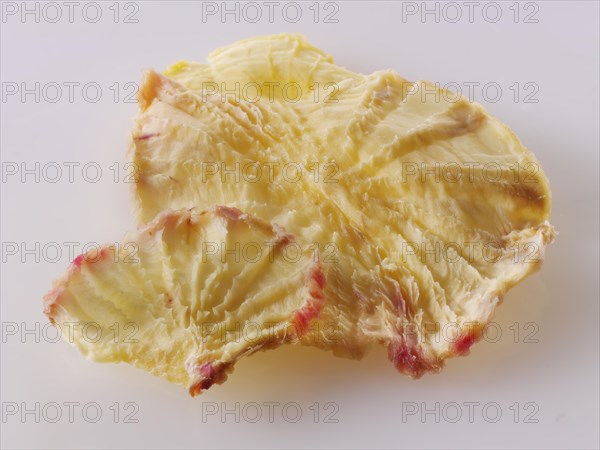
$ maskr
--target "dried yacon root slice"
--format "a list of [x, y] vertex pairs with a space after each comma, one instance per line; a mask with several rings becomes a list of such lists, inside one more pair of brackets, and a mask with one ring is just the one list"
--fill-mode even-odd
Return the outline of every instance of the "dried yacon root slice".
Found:
[[312, 319], [318, 315], [323, 305], [323, 276], [318, 259], [311, 248], [302, 249], [292, 236], [280, 227], [255, 218], [233, 208], [219, 206], [202, 212], [195, 209], [164, 212], [145, 228], [125, 239], [121, 246], [110, 245], [76, 258], [64, 276], [55, 282], [53, 288], [45, 297], [45, 314], [88, 359], [101, 362], [126, 362], [173, 382], [186, 386], [192, 396], [224, 381], [238, 359], [252, 353], [298, 339], [306, 331]]
[[478, 339], [507, 290], [540, 267], [546, 246], [554, 239], [554, 228], [549, 224], [550, 192], [546, 177], [536, 159], [507, 128], [478, 105], [426, 82], [409, 82], [390, 70], [361, 75], [335, 65], [333, 59], [296, 35], [280, 35], [244, 40], [210, 54], [207, 64], [180, 62], [166, 70], [164, 76], [151, 71], [144, 76], [139, 95], [140, 110], [132, 134], [130, 156], [140, 175], [134, 187], [135, 209], [140, 225], [166, 207], [207, 207], [216, 202], [237, 207], [284, 227], [308, 245], [333, 249], [333, 258], [324, 262], [326, 307], [302, 342], [332, 350], [337, 354], [359, 358], [375, 342], [387, 346], [390, 358], [399, 370], [413, 377], [439, 370], [447, 358], [467, 353], [472, 343]]

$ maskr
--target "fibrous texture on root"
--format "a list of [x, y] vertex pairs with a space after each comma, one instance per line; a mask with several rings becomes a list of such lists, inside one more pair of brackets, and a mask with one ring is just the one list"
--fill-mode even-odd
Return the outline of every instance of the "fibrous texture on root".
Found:
[[129, 236], [119, 245], [109, 245], [78, 257], [45, 297], [45, 312], [66, 337], [90, 360], [105, 362], [126, 362], [187, 387], [193, 396], [217, 383], [222, 383], [238, 359], [253, 352], [296, 340], [306, 331], [311, 320], [318, 315], [323, 305], [323, 275], [314, 249], [300, 246], [293, 236], [281, 227], [250, 216], [234, 208], [217, 206], [205, 211], [191, 210], [168, 211], [160, 214], [145, 228]]
[[300, 243], [320, 249], [325, 280], [323, 313], [301, 342], [333, 350], [337, 354], [358, 357], [377, 341], [388, 347], [390, 358], [399, 370], [412, 376], [439, 370], [446, 358], [467, 352], [507, 290], [540, 267], [546, 246], [553, 240], [554, 230], [549, 223], [550, 193], [547, 180], [536, 159], [507, 127], [487, 113], [481, 106], [424, 82], [409, 82], [391, 70], [362, 75], [334, 65], [332, 58], [295, 35], [280, 35], [244, 40], [210, 54], [207, 64], [179, 62], [161, 74], [151, 71], [144, 76], [139, 95], [140, 110], [132, 133], [130, 157], [139, 171], [134, 195], [137, 216], [142, 225], [166, 208], [208, 207], [216, 203], [231, 206], [286, 228]]

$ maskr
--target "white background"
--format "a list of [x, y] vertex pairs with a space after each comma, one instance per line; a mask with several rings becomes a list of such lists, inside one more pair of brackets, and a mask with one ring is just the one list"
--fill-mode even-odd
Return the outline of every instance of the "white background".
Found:
[[[272, 24], [265, 13], [258, 24], [213, 16], [203, 23], [201, 2], [138, 2], [137, 23], [123, 23], [124, 5], [118, 23], [114, 23], [111, 2], [102, 2], [102, 19], [89, 24], [82, 15], [83, 1], [69, 24], [67, 6], [61, 3], [63, 18], [55, 24], [32, 16], [9, 15], [2, 24], [1, 75], [4, 91], [12, 86], [71, 82], [100, 84], [103, 96], [95, 103], [87, 102], [78, 88], [71, 104], [66, 86], [58, 103], [48, 102], [56, 93], [48, 89], [39, 101], [14, 95], [2, 99], [1, 139], [2, 161], [22, 164], [80, 162], [72, 184], [65, 173], [56, 184], [12, 175], [2, 182], [2, 241], [33, 246], [56, 242], [65, 250], [59, 262], [35, 261], [35, 255], [2, 255], [1, 317], [3, 329], [1, 390], [3, 407], [32, 408], [58, 402], [64, 415], [57, 423], [48, 423], [56, 411], [48, 409], [37, 424], [34, 414], [3, 417], [1, 444], [8, 448], [132, 448], [419, 447], [481, 448], [482, 447], [598, 447], [598, 252], [599, 56], [598, 3], [571, 1], [517, 5], [520, 15], [516, 24], [512, 2], [500, 2], [502, 18], [491, 24], [496, 12], [480, 2], [470, 24], [467, 6], [462, 6], [462, 19], [452, 24], [456, 10], [440, 9], [439, 24], [432, 13], [423, 21], [418, 13], [403, 19], [401, 2], [338, 2], [337, 23], [315, 23], [308, 3], [302, 3], [303, 17], [292, 24], [277, 9]], [[552, 221], [560, 234], [548, 251], [544, 268], [508, 294], [495, 319], [504, 333], [500, 342], [476, 344], [469, 357], [450, 361], [442, 373], [414, 381], [399, 375], [379, 347], [361, 362], [339, 359], [317, 349], [287, 346], [242, 360], [228, 382], [192, 400], [183, 389], [128, 366], [91, 364], [66, 343], [35, 342], [37, 335], [6, 335], [12, 323], [21, 331], [45, 326], [41, 297], [69, 264], [67, 242], [113, 242], [134, 226], [130, 211], [129, 184], [113, 181], [112, 163], [125, 164], [126, 135], [137, 105], [123, 101], [123, 83], [138, 81], [143, 68], [161, 68], [180, 59], [204, 61], [210, 50], [245, 37], [290, 31], [304, 33], [314, 45], [333, 55], [337, 63], [363, 73], [391, 67], [408, 79], [426, 79], [443, 83], [494, 82], [502, 87], [502, 98], [493, 103], [494, 91], [474, 90], [475, 98], [511, 127], [540, 160], [551, 183], [553, 195]], [[99, 403], [103, 416], [97, 423], [86, 422], [79, 405], [70, 424], [64, 402]], [[531, 103], [514, 97], [514, 83], [535, 83], [537, 103]], [[434, 414], [402, 417], [408, 401], [432, 410], [440, 402], [439, 424]], [[82, 179], [81, 164], [97, 162], [104, 172], [96, 184]], [[240, 423], [233, 414], [204, 417], [202, 412], [213, 407], [233, 409], [240, 403]], [[138, 404], [137, 423], [123, 423], [126, 402]], [[300, 421], [291, 424], [295, 411], [291, 406], [285, 419], [281, 406], [297, 401], [303, 413]], [[484, 417], [482, 406], [497, 402], [503, 415], [495, 424], [493, 406]], [[524, 342], [529, 321], [540, 327], [530, 342]], [[327, 403], [335, 403], [337, 423], [325, 423], [324, 413], [335, 411]], [[280, 402], [271, 424], [265, 402]], [[261, 404], [263, 419], [250, 423], [256, 412], [250, 402]], [[465, 402], [479, 402], [471, 424]], [[461, 404], [462, 419], [450, 424], [457, 411], [448, 402]], [[117, 401], [121, 412], [116, 424], [111, 406]], [[114, 102], [114, 82], [120, 83], [120, 101]], [[318, 402], [321, 415], [315, 424], [314, 402]], [[533, 13], [537, 23], [524, 23], [526, 14]], [[516, 322], [521, 331], [516, 343], [512, 324]], [[524, 423], [528, 411], [538, 423]], [[515, 401], [521, 414], [515, 424]], [[47, 19], [56, 13], [46, 8]]]

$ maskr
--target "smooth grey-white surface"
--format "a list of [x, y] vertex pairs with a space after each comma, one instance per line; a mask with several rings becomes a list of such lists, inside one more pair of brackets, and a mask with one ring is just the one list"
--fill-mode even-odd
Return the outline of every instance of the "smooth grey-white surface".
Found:
[[[239, 4], [239, 12], [220, 17], [221, 2], [150, 2], [114, 2], [2, 3], [1, 43], [2, 261], [1, 306], [2, 336], [1, 353], [2, 447], [7, 448], [483, 448], [598, 448], [598, 318], [599, 10], [597, 2], [459, 2], [453, 3], [391, 2], [267, 3]], [[133, 225], [125, 165], [126, 138], [136, 106], [131, 95], [143, 68], [161, 68], [180, 59], [204, 61], [209, 51], [242, 38], [281, 32], [302, 32], [315, 45], [333, 55], [337, 63], [363, 73], [392, 68], [408, 79], [427, 79], [468, 94], [513, 129], [539, 159], [551, 183], [553, 198], [552, 221], [560, 234], [549, 249], [543, 269], [510, 292], [494, 318], [503, 336], [475, 345], [469, 357], [450, 361], [443, 373], [414, 381], [399, 375], [379, 347], [361, 361], [341, 360], [317, 349], [287, 346], [242, 360], [228, 382], [192, 400], [183, 389], [128, 366], [90, 363], [64, 341], [52, 342], [55, 335], [43, 315], [41, 297], [70, 262], [70, 252], [79, 253], [86, 243], [118, 241]]]

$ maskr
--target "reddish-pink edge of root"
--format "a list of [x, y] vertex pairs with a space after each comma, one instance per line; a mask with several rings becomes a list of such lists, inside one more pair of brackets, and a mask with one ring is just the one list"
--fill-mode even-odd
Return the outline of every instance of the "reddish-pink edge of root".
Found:
[[323, 290], [326, 283], [325, 277], [320, 265], [317, 263], [311, 268], [309, 276], [309, 298], [305, 306], [304, 306], [297, 311], [292, 321], [294, 325], [299, 338], [307, 332], [313, 319], [318, 318], [325, 304], [325, 298]]
[[415, 378], [421, 377], [424, 373], [428, 372], [437, 371], [440, 367], [439, 363], [426, 358], [422, 350], [418, 345], [409, 343], [405, 336], [400, 336], [391, 341], [388, 347], [388, 356], [398, 370], [403, 373]]
[[[431, 372], [437, 372], [442, 366], [443, 362], [438, 360], [427, 358], [424, 354], [422, 350], [410, 336], [401, 335], [389, 344], [388, 351], [389, 357], [399, 371], [415, 378], [421, 377], [424, 373]], [[460, 356], [468, 355], [473, 344], [477, 342], [481, 339], [481, 328], [477, 327], [469, 330], [450, 345], [451, 355]]]
[[82, 255], [78, 255], [72, 262], [72, 265], [76, 268], [80, 268], [85, 259], [85, 254], [80, 254]]
[[59, 303], [61, 295], [62, 295], [73, 273], [74, 272], [79, 270], [85, 261], [85, 254], [79, 254], [71, 263], [66, 274], [60, 279], [55, 282], [53, 288], [43, 296], [44, 306], [44, 314], [48, 316], [51, 321], [54, 322], [54, 308]]
[[104, 259], [109, 255], [106, 247], [101, 247], [98, 254], [92, 257], [88, 255], [92, 250], [86, 254], [87, 253], [81, 254], [74, 258], [69, 267], [66, 274], [54, 284], [53, 288], [43, 297], [44, 305], [44, 314], [47, 315], [52, 322], [54, 321], [54, 307], [60, 302], [60, 298], [69, 282], [71, 277], [75, 272], [79, 271], [84, 263], [93, 263], [98, 262]]
[[457, 355], [462, 356], [468, 355], [473, 344], [480, 340], [481, 336], [480, 332], [476, 330], [472, 330], [463, 336], [462, 336], [456, 341], [452, 343], [451, 348], [452, 352]]
[[244, 214], [242, 211], [237, 208], [226, 206], [225, 206], [220, 205], [215, 207], [215, 211], [220, 214], [224, 217], [230, 220], [235, 221], [239, 220]]
[[231, 365], [219, 363], [215, 365], [211, 362], [207, 362], [203, 364], [195, 367], [195, 371], [199, 374], [201, 378], [189, 388], [189, 392], [192, 397], [194, 397], [200, 394], [204, 391], [208, 389], [214, 384], [219, 384], [225, 381], [227, 377], [227, 369]]
[[146, 133], [134, 138], [135, 139], [139, 141], [140, 140], [146, 140], [150, 138], [155, 137], [159, 135], [158, 133]]

